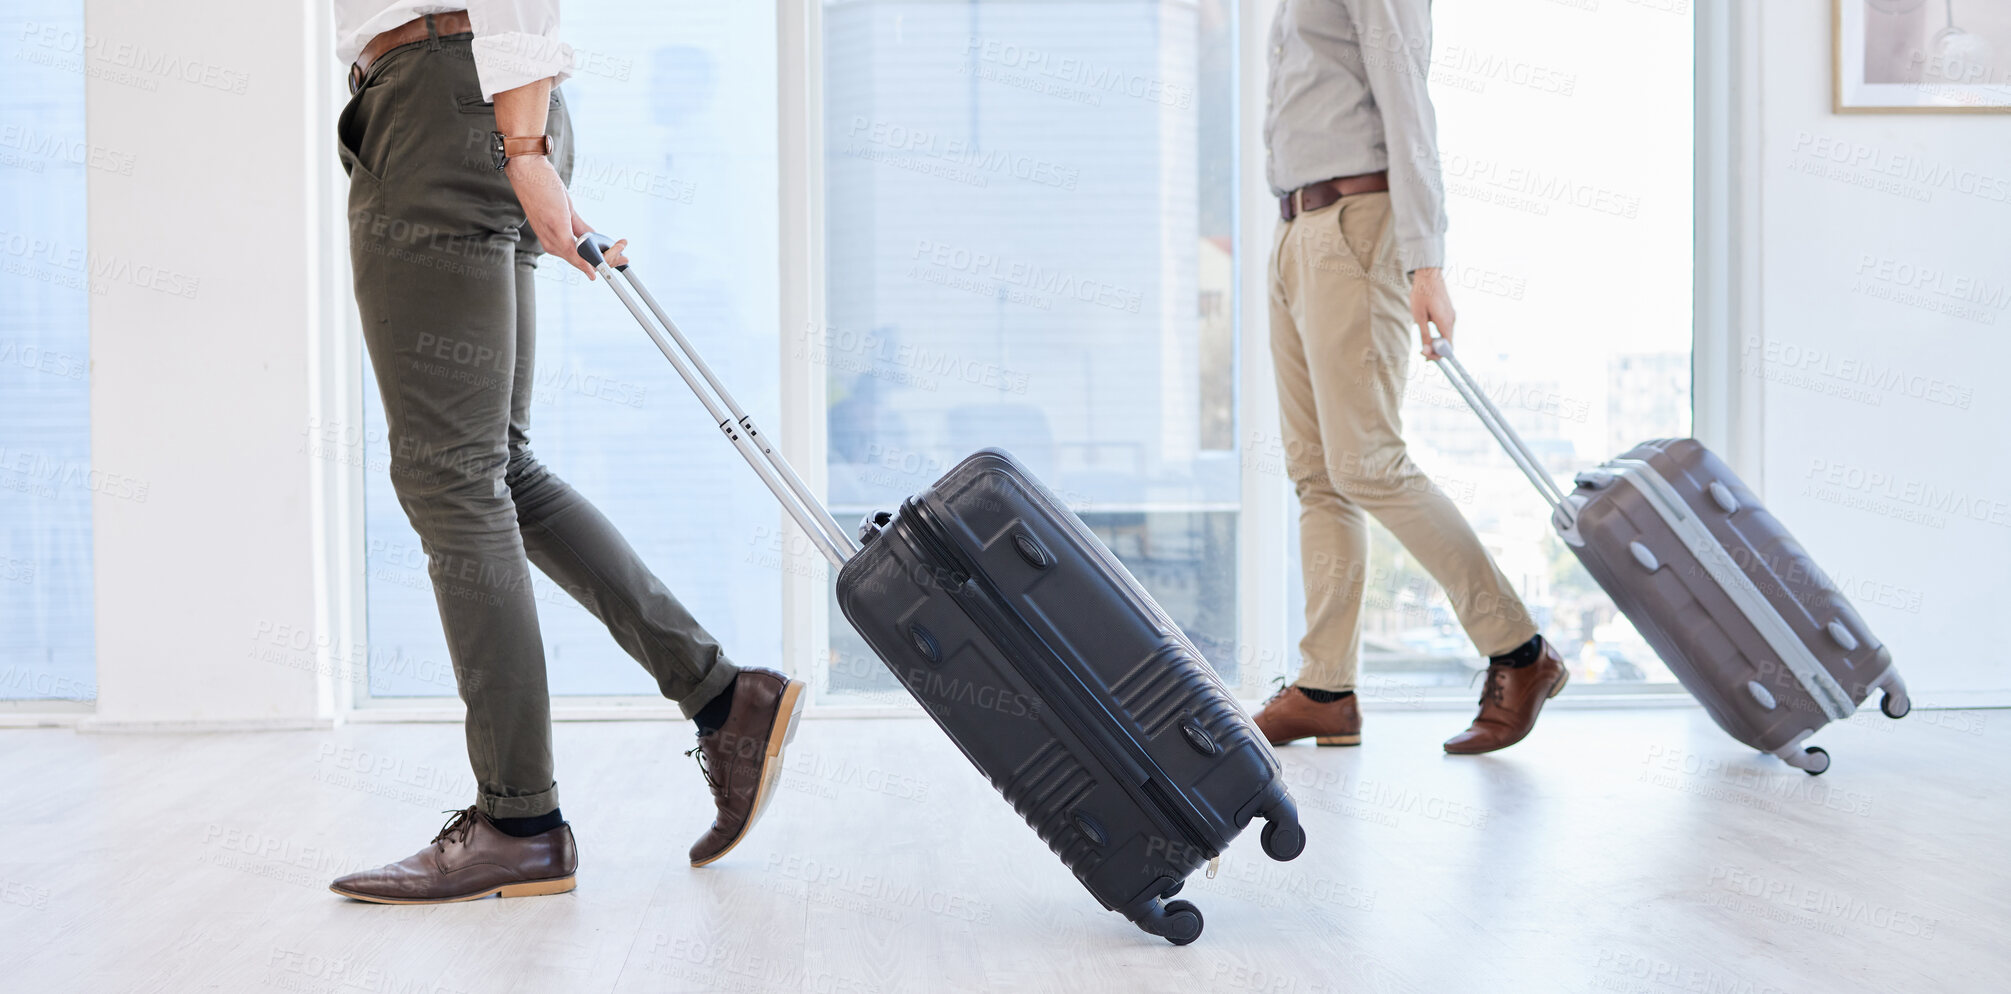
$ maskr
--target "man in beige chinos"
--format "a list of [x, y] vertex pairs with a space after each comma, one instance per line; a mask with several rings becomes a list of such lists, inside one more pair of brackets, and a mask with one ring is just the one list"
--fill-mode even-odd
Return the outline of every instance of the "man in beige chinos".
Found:
[[1265, 132], [1268, 180], [1282, 207], [1270, 271], [1271, 333], [1287, 465], [1299, 499], [1307, 626], [1301, 672], [1258, 713], [1256, 722], [1275, 746], [1310, 737], [1319, 745], [1359, 745], [1363, 725], [1355, 694], [1368, 557], [1368, 515], [1379, 520], [1438, 582], [1476, 649], [1491, 659], [1478, 715], [1470, 727], [1444, 743], [1447, 753], [1484, 753], [1514, 745], [1530, 732], [1545, 701], [1560, 691], [1568, 677], [1558, 653], [1542, 639], [1524, 605], [1458, 510], [1411, 461], [1401, 435], [1400, 406], [1414, 324], [1426, 359], [1436, 359], [1428, 326], [1450, 341], [1455, 316], [1442, 275], [1446, 223], [1437, 158], [1435, 118], [1425, 83], [1430, 60], [1430, 0], [1281, 0], [1271, 31]]

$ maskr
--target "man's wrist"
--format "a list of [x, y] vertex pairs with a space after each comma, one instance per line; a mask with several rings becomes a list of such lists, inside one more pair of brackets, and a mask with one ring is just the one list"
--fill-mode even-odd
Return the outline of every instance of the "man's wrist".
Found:
[[512, 156], [503, 169], [504, 175], [513, 181], [525, 181], [542, 182], [548, 179], [552, 182], [562, 186], [562, 181], [558, 179], [555, 169], [544, 155], [530, 155]]

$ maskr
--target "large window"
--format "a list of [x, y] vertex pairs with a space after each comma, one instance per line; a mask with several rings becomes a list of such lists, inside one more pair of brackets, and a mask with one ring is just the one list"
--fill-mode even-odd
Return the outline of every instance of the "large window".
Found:
[[[1448, 266], [1463, 360], [1568, 490], [1572, 475], [1647, 439], [1689, 434], [1692, 302], [1693, 27], [1688, 3], [1502, 4], [1479, 0], [1437, 0], [1430, 86], [1436, 110], [1450, 231]], [[1575, 684], [1670, 684], [1674, 679], [1549, 528], [1548, 509], [1436, 369], [1414, 358], [1402, 416], [1413, 456], [1458, 503], [1572, 667]], [[1408, 695], [1420, 687], [1466, 688], [1483, 662], [1454, 620], [1444, 596], [1392, 537], [1378, 528], [1372, 540], [1371, 589], [1363, 626], [1363, 670], [1370, 689]], [[1293, 642], [1302, 633], [1294, 564]]]
[[[1237, 54], [1272, 6], [1261, 0], [832, 0], [782, 11], [812, 27], [808, 108], [816, 162], [785, 161], [777, 134], [797, 96], [779, 91], [778, 7], [686, 2], [645, 10], [596, 2], [567, 11], [583, 72], [566, 86], [580, 141], [573, 195], [590, 221], [636, 240], [636, 259], [656, 291], [762, 424], [823, 427], [828, 499], [841, 522], [894, 506], [981, 445], [1010, 448], [1086, 519], [1236, 687], [1293, 670], [1303, 624], [1290, 489], [1266, 459], [1278, 416], [1239, 394], [1242, 357], [1262, 356], [1265, 329], [1240, 326], [1265, 265], [1251, 177], [1237, 173], [1255, 129], [1237, 113], [1254, 78]], [[1433, 75], [1451, 232], [1449, 269], [1466, 361], [1562, 480], [1640, 440], [1689, 432], [1692, 26], [1686, 4], [1514, 4], [1437, 0]], [[532, 410], [536, 451], [605, 509], [737, 659], [776, 663], [786, 643], [800, 647], [826, 704], [907, 703], [891, 676], [828, 603], [828, 625], [789, 591], [823, 597], [829, 576], [796, 577], [805, 544], [607, 293], [548, 263], [540, 288], [539, 388]], [[1404, 409], [1414, 456], [1457, 500], [1585, 684], [1660, 685], [1669, 675], [1550, 533], [1543, 504], [1432, 367], [1414, 362]], [[370, 693], [378, 698], [451, 694], [452, 682], [419, 547], [389, 491], [374, 384], [367, 401]], [[1378, 528], [1362, 651], [1367, 686], [1463, 693], [1481, 662], [1428, 577]], [[588, 614], [540, 576], [538, 603], [559, 694], [650, 694], [653, 688]], [[775, 275], [799, 219], [777, 213], [778, 177], [810, 176], [821, 279], [784, 287]], [[780, 316], [802, 299], [821, 300], [822, 311], [784, 328]], [[780, 394], [807, 369], [815, 390]]]
[[[997, 444], [1013, 452], [1075, 508], [1232, 682], [1238, 678], [1237, 547], [1240, 486], [1235, 395], [1235, 15], [1230, 0], [1095, 2], [834, 0], [822, 8], [826, 321], [799, 334], [827, 380], [830, 497], [842, 520], [896, 505], [978, 447]], [[886, 669], [844, 624], [832, 623], [828, 691], [837, 698], [904, 700]]]
[[112, 486], [91, 468], [89, 438], [88, 316], [93, 262], [86, 249], [86, 170], [130, 173], [134, 155], [89, 144], [85, 131], [82, 3], [31, 3], [3, 0], [0, 13], [13, 49], [0, 61], [0, 699], [87, 700], [95, 697], [91, 555], [91, 502], [95, 491], [117, 498], [145, 500], [145, 491], [121, 480]]
[[[567, 5], [564, 36], [576, 51], [577, 74], [563, 86], [577, 137], [572, 192], [581, 215], [604, 232], [632, 238], [631, 257], [655, 294], [760, 422], [777, 421], [776, 78], [774, 4], [685, 1], [642, 5], [602, 2]], [[539, 337], [530, 438], [539, 457], [604, 510], [651, 566], [739, 662], [775, 666], [781, 652], [779, 510], [609, 290], [548, 259], [538, 270]], [[382, 412], [374, 379], [365, 387], [367, 593], [370, 697], [451, 696], [454, 683], [421, 548], [391, 491]], [[655, 686], [588, 612], [539, 572], [533, 584], [555, 695], [655, 694]]]

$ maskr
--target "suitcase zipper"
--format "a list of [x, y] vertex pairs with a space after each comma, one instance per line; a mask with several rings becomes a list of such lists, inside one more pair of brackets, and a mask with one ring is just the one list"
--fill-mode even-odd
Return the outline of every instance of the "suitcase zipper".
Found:
[[[1168, 794], [1163, 784], [1168, 778], [1144, 749], [1131, 742], [1118, 743], [1092, 730], [1093, 726], [1083, 719], [1082, 696], [1114, 723], [1116, 718], [1085, 687], [1066, 688], [1020, 664], [1016, 650], [1036, 650], [1051, 663], [1055, 672], [1069, 672], [1059, 656], [998, 593], [988, 577], [946, 537], [932, 510], [912, 497], [904, 503], [905, 518], [917, 523], [913, 531], [928, 555], [967, 581], [951, 593], [958, 604], [981, 628], [998, 627], [1003, 630], [987, 634], [1005, 644], [1009, 664], [1045, 699], [1060, 707], [1087, 743], [1105, 753], [1106, 764], [1113, 768], [1132, 767], [1144, 775], [1135, 787], [1136, 798], [1165, 816], [1185, 842], [1211, 858], [1219, 858], [1219, 849]], [[967, 584], [975, 583], [986, 596], [975, 599], [961, 594]], [[992, 606], [1007, 617], [989, 620]], [[970, 600], [982, 602], [975, 611]]]

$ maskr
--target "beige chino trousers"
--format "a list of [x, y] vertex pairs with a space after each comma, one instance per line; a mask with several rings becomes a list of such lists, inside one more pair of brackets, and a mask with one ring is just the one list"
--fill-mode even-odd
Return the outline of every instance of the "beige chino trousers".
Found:
[[1382, 523], [1442, 587], [1464, 629], [1482, 655], [1499, 655], [1519, 646], [1537, 632], [1528, 611], [1457, 508], [1411, 461], [1401, 434], [1400, 406], [1411, 354], [1418, 346], [1409, 308], [1409, 280], [1397, 261], [1388, 193], [1350, 195], [1335, 204], [1278, 224], [1270, 269], [1271, 341], [1280, 403], [1285, 462], [1299, 499], [1307, 629], [1301, 648], [1304, 663], [1296, 685], [1321, 690], [1353, 690], [1358, 680], [1362, 611], [1369, 574], [1367, 514]]

